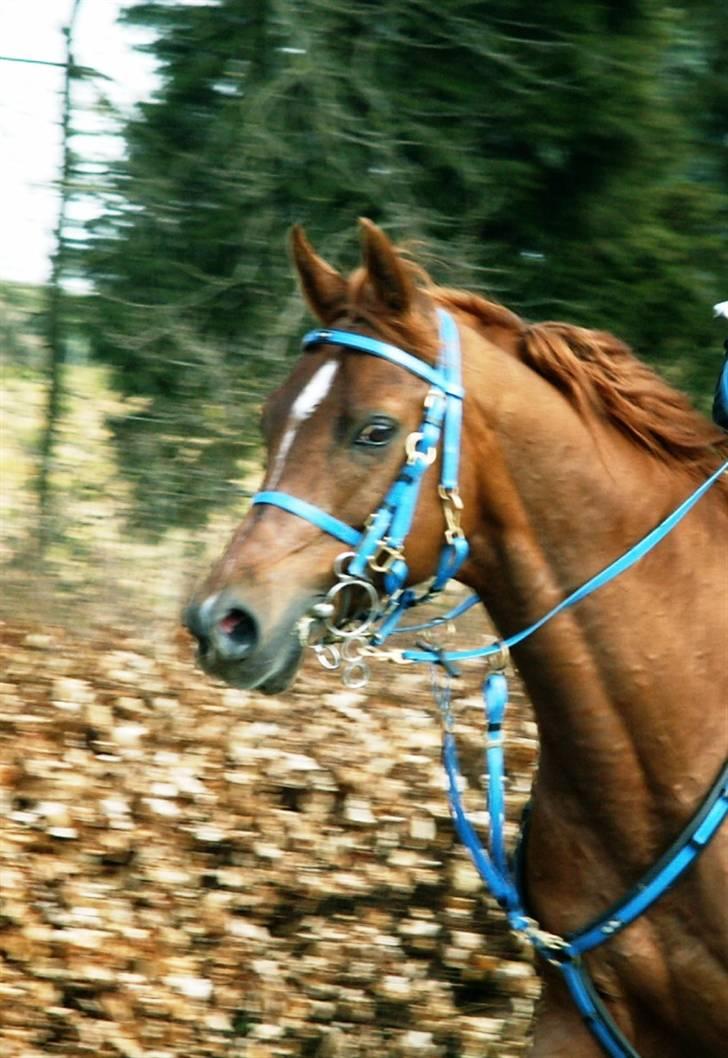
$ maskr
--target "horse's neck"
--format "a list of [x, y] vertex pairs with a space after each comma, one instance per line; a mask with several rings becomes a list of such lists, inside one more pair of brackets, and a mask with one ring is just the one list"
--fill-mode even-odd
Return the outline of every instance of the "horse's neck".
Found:
[[[637, 830], [644, 826], [646, 842], [662, 840], [652, 827], [655, 810], [666, 812], [665, 827], [698, 801], [720, 760], [725, 695], [725, 657], [719, 657], [717, 620], [726, 623], [726, 606], [719, 615], [715, 587], [699, 568], [720, 570], [718, 520], [726, 518], [711, 496], [648, 557], [617, 580], [555, 620], [517, 649], [516, 658], [535, 708], [542, 746], [540, 785], [602, 817], [606, 828], [621, 817]], [[479, 389], [484, 395], [500, 384], [505, 390], [484, 409], [477, 477], [469, 486], [477, 493], [485, 524], [473, 530], [472, 581], [504, 636], [520, 630], [554, 606], [566, 594], [623, 553], [677, 505], [692, 489], [687, 478], [660, 466], [608, 427], [596, 425], [591, 432], [557, 392], [509, 357]], [[693, 712], [696, 699], [701, 703], [699, 717]], [[634, 806], [645, 806], [641, 821]]]

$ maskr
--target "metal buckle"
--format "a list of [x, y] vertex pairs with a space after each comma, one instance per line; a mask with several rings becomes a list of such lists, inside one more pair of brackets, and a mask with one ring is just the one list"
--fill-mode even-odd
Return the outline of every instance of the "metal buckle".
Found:
[[452, 545], [456, 539], [462, 539], [465, 535], [460, 523], [460, 513], [463, 509], [463, 502], [457, 487], [448, 488], [439, 484], [438, 491], [442, 504], [446, 525], [444, 534], [447, 544]]
[[508, 647], [503, 640], [496, 640], [493, 645], [498, 645], [498, 651], [486, 657], [490, 670], [494, 672], [505, 672], [510, 658], [510, 652]]
[[405, 442], [405, 451], [407, 458], [407, 464], [411, 465], [422, 461], [427, 467], [433, 464], [437, 456], [437, 445], [432, 446], [425, 451], [418, 450], [416, 446], [423, 438], [423, 431], [416, 431], [409, 434]]
[[405, 657], [405, 649], [390, 649], [385, 651], [379, 650], [377, 655], [384, 659], [398, 665], [411, 665], [416, 663], [412, 659]]
[[368, 564], [373, 571], [384, 574], [389, 572], [397, 561], [403, 560], [404, 556], [402, 549], [393, 546], [383, 541], [379, 543], [377, 551], [368, 559]]
[[560, 966], [569, 959], [568, 953], [569, 943], [565, 938], [542, 928], [538, 922], [529, 916], [525, 916], [524, 925], [518, 932], [523, 932], [530, 942], [551, 965]]

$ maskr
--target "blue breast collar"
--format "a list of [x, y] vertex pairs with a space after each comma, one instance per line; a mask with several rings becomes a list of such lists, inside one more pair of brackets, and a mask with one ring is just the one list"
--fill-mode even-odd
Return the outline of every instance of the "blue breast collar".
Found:
[[[304, 350], [327, 344], [383, 358], [429, 383], [420, 429], [407, 439], [405, 464], [380, 505], [360, 531], [305, 500], [277, 490], [261, 491], [252, 498], [253, 505], [272, 505], [305, 520], [347, 545], [353, 551], [346, 573], [351, 579], [368, 580], [370, 570], [380, 573], [391, 602], [369, 640], [377, 646], [394, 633], [403, 613], [442, 589], [467, 558], [468, 545], [460, 525], [459, 466], [463, 392], [461, 378], [459, 331], [452, 316], [438, 307], [440, 346], [437, 368], [395, 346], [367, 336], [334, 329], [311, 330], [302, 341]], [[487, 851], [465, 813], [460, 792], [461, 780], [451, 712], [449, 678], [434, 684], [444, 723], [443, 759], [448, 781], [451, 812], [457, 830], [483, 880], [505, 912], [512, 929], [526, 937], [546, 961], [558, 969], [589, 1030], [611, 1058], [639, 1058], [598, 995], [582, 962], [582, 956], [610, 939], [636, 919], [673, 885], [711, 840], [728, 813], [728, 764], [724, 767], [703, 804], [674, 843], [623, 899], [579, 932], [563, 937], [545, 931], [528, 913], [521, 870], [512, 875], [504, 839], [504, 759], [502, 729], [508, 693], [504, 672], [495, 670], [486, 678], [483, 689], [488, 737], [486, 753], [490, 839]], [[471, 650], [446, 652], [430, 646], [403, 652], [403, 659], [441, 666], [447, 676], [457, 675], [456, 663], [474, 658], [505, 657], [509, 648], [525, 640], [558, 614], [571, 607], [621, 574], [656, 546], [728, 470], [727, 460], [668, 517], [615, 561], [587, 581], [536, 622], [503, 641]], [[421, 596], [406, 586], [408, 571], [402, 550], [411, 527], [424, 474], [441, 447], [440, 494], [445, 520], [445, 540], [432, 586]], [[455, 618], [480, 600], [474, 595], [434, 624]]]

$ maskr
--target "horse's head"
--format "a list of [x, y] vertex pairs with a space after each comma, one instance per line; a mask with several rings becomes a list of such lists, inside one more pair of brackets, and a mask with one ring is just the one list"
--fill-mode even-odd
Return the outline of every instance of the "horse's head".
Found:
[[[401, 470], [422, 420], [429, 383], [396, 363], [330, 342], [313, 344], [298, 361], [284, 384], [268, 398], [262, 418], [268, 456], [263, 492], [296, 497], [360, 534]], [[276, 505], [254, 505], [188, 605], [186, 623], [199, 642], [200, 663], [207, 671], [236, 686], [273, 693], [285, 687], [293, 677], [301, 655], [299, 622], [319, 606], [334, 582], [336, 557], [351, 548], [324, 528]], [[300, 229], [293, 230], [293, 256], [307, 302], [324, 325], [392, 343], [415, 355], [419, 364], [436, 364], [439, 343], [436, 309], [414, 280], [414, 271], [376, 226], [363, 220], [363, 267], [346, 279], [314, 253]], [[445, 505], [438, 491], [437, 461], [425, 471], [414, 519], [404, 550], [410, 584], [426, 580], [435, 570], [445, 527]]]

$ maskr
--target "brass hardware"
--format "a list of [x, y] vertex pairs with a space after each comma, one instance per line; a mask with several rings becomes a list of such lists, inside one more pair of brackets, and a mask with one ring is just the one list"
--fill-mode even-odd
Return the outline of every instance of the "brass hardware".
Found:
[[442, 504], [446, 526], [444, 535], [448, 544], [452, 545], [456, 539], [464, 539], [464, 532], [460, 523], [460, 513], [463, 508], [463, 502], [456, 487], [449, 488], [439, 485], [438, 491]]
[[423, 462], [428, 466], [433, 464], [437, 456], [437, 446], [432, 446], [426, 451], [419, 451], [416, 447], [423, 437], [422, 431], [416, 431], [408, 435], [405, 442], [405, 450], [408, 464]]
[[509, 660], [510, 654], [508, 646], [502, 640], [496, 642], [499, 648], [497, 652], [487, 656], [489, 667], [493, 672], [505, 672]]
[[378, 546], [378, 550], [369, 558], [368, 563], [371, 569], [376, 572], [384, 574], [390, 572], [396, 562], [403, 559], [403, 553], [401, 549], [392, 546], [382, 541]]

